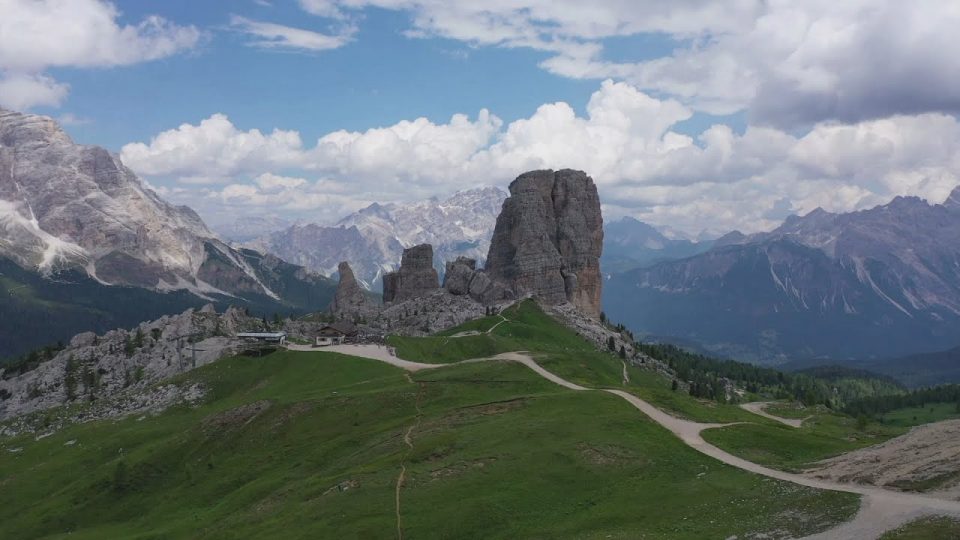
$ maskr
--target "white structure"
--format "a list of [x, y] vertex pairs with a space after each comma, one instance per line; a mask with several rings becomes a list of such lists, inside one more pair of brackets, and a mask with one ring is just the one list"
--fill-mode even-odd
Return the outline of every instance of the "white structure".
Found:
[[237, 336], [239, 338], [261, 342], [270, 343], [275, 343], [282, 346], [286, 343], [286, 332], [250, 332], [248, 333], [238, 333]]
[[321, 346], [338, 345], [343, 343], [348, 340], [355, 340], [357, 336], [357, 328], [353, 324], [346, 322], [337, 322], [327, 325], [320, 329], [315, 341], [315, 346]]

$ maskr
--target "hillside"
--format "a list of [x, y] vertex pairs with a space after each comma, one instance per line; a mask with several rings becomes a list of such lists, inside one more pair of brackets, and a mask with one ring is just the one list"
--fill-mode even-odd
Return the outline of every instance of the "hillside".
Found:
[[[576, 392], [549, 382], [522, 365], [505, 361], [458, 364], [408, 374], [379, 362], [325, 352], [290, 352], [259, 358], [236, 357], [216, 362], [174, 379], [178, 385], [199, 385], [206, 390], [201, 405], [177, 407], [157, 416], [76, 425], [48, 436], [0, 439], [0, 475], [7, 489], [0, 491], [0, 537], [51, 537], [69, 532], [71, 538], [125, 537], [145, 534], [197, 538], [294, 537], [411, 537], [506, 538], [540, 535], [560, 538], [653, 537], [688, 538], [759, 534], [799, 536], [824, 529], [850, 517], [858, 506], [856, 496], [812, 489], [743, 472], [696, 452], [618, 397], [602, 392]], [[669, 385], [650, 372], [628, 365], [628, 384], [619, 357], [600, 352], [527, 304], [490, 332], [498, 346], [530, 349], [544, 368], [576, 381], [668, 397]], [[733, 406], [707, 407], [690, 397], [675, 396], [695, 416], [757, 418]], [[447, 335], [407, 345], [425, 352], [432, 340], [464, 340]], [[446, 359], [473, 355], [476, 342]], [[490, 329], [485, 321], [466, 329]]]
[[960, 254], [960, 187], [953, 195], [941, 204], [930, 204], [915, 197], [898, 197], [886, 205], [847, 214], [831, 214], [820, 209], [802, 217], [792, 216], [773, 232], [719, 240], [713, 249], [691, 257], [613, 276], [606, 287], [606, 312], [640, 334], [675, 337], [695, 342], [717, 354], [770, 364], [811, 358], [836, 360], [891, 357], [956, 347], [960, 330], [960, 272], [956, 263]]

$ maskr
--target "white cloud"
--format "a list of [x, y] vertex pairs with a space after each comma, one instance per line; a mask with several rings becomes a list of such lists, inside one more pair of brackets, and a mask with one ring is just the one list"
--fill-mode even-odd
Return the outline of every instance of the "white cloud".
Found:
[[43, 74], [7, 73], [0, 71], [0, 107], [16, 110], [23, 110], [39, 105], [55, 107], [59, 106], [65, 98], [69, 90], [68, 85], [60, 83]]
[[152, 139], [149, 144], [135, 143], [124, 145], [121, 154], [124, 162], [142, 174], [151, 175], [174, 175], [185, 178], [225, 179], [239, 173], [297, 166], [304, 163], [302, 144], [298, 132], [275, 129], [267, 135], [255, 129], [245, 132], [238, 130], [224, 114], [215, 114], [196, 125], [184, 124], [175, 129], [162, 132]]
[[[50, 67], [109, 67], [127, 65], [167, 57], [192, 47], [200, 40], [201, 32], [192, 26], [179, 26], [161, 17], [149, 16], [136, 25], [119, 25], [116, 20], [120, 14], [112, 3], [99, 0], [0, 0], [0, 70], [3, 74], [0, 84], [0, 104], [22, 109], [39, 105], [58, 106], [67, 95], [67, 88], [43, 73]], [[23, 92], [26, 87], [37, 91], [33, 95]]]
[[[500, 0], [491, 3], [469, 0], [299, 0], [302, 7], [310, 13], [328, 17], [348, 18], [368, 7], [405, 11], [411, 15], [411, 28], [405, 33], [412, 37], [440, 36], [476, 45], [529, 48], [552, 53], [540, 66], [564, 77], [625, 80], [643, 89], [676, 97], [697, 110], [723, 114], [747, 109], [755, 122], [781, 126], [807, 125], [830, 118], [850, 122], [901, 114], [960, 111], [960, 32], [960, 4], [954, 0], [919, 0], [912, 2], [893, 0], [734, 0], [722, 2], [695, 0], [665, 2], [661, 0]], [[676, 41], [675, 50], [656, 58], [643, 58], [612, 61], [604, 56], [604, 39], [645, 34], [659, 35]]]
[[275, 175], [271, 173], [263, 173], [255, 179], [256, 185], [265, 192], [277, 192], [300, 187], [307, 183], [306, 179]]
[[277, 24], [258, 21], [234, 15], [230, 19], [230, 24], [234, 29], [254, 37], [250, 45], [267, 49], [283, 49], [313, 51], [321, 51], [339, 48], [350, 42], [356, 30], [354, 26], [347, 26], [341, 29], [339, 33], [330, 35], [302, 29]]
[[67, 112], [59, 115], [56, 119], [61, 125], [74, 126], [89, 124], [91, 120], [87, 118], [79, 116], [73, 113]]
[[[608, 216], [624, 214], [690, 231], [740, 229], [750, 232], [775, 226], [785, 211], [805, 213], [819, 206], [832, 211], [850, 211], [882, 203], [897, 195], [919, 195], [939, 203], [960, 180], [960, 121], [944, 114], [905, 115], [850, 124], [820, 123], [802, 137], [770, 127], [751, 126], [741, 135], [723, 125], [712, 126], [694, 138], [674, 132], [675, 126], [691, 116], [692, 110], [675, 100], [654, 98], [625, 83], [605, 82], [592, 96], [582, 117], [564, 102], [544, 104], [529, 117], [506, 124], [484, 109], [473, 119], [458, 114], [442, 125], [423, 118], [360, 132], [337, 131], [321, 137], [313, 147], [302, 146], [298, 132], [275, 129], [271, 134], [237, 129], [224, 115], [216, 114], [196, 125], [186, 124], [155, 136], [149, 144], [133, 143], [122, 148], [123, 161], [140, 173], [165, 178], [209, 177], [232, 180], [220, 191], [209, 192], [219, 204], [281, 207], [313, 219], [334, 218], [371, 201], [387, 202], [413, 200], [485, 183], [504, 185], [526, 169], [575, 167], [587, 171], [598, 183]], [[281, 173], [289, 169], [308, 173], [291, 176]], [[250, 182], [237, 182], [237, 177], [254, 179]], [[324, 180], [305, 179], [318, 174]]]
[[226, 180], [239, 175], [258, 175], [264, 172], [289, 169], [317, 171], [369, 182], [369, 189], [386, 198], [432, 194], [438, 186], [446, 184], [445, 174], [463, 168], [477, 151], [488, 146], [503, 122], [483, 109], [474, 122], [465, 115], [454, 115], [447, 124], [436, 124], [425, 118], [403, 121], [389, 127], [373, 128], [363, 132], [335, 131], [324, 136], [311, 148], [304, 148], [298, 132], [275, 129], [267, 135], [256, 129], [241, 132], [224, 114], [215, 114], [196, 125], [185, 124], [157, 135], [148, 143], [125, 144], [121, 151], [122, 161], [142, 175], [175, 177], [182, 183], [196, 183], [195, 178]]

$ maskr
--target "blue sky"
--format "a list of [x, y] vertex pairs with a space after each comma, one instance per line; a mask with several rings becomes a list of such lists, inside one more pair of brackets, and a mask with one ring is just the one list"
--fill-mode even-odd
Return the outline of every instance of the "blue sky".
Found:
[[[305, 18], [304, 12], [291, 2], [265, 6], [252, 1], [228, 3], [173, 0], [161, 2], [138, 0], [119, 2], [119, 24], [135, 24], [148, 15], [159, 15], [179, 23], [209, 28], [212, 34], [190, 53], [138, 65], [92, 70], [64, 68], [51, 70], [51, 74], [72, 87], [68, 101], [59, 107], [37, 107], [36, 112], [56, 116], [67, 112], [90, 122], [66, 127], [78, 142], [101, 145], [118, 152], [125, 143], [146, 140], [160, 131], [205, 118], [213, 111], [226, 113], [239, 127], [267, 129], [274, 127], [296, 128], [305, 139], [315, 139], [327, 132], [341, 129], [358, 130], [422, 116], [441, 122], [458, 113], [474, 114], [485, 107], [507, 122], [531, 115], [541, 103], [566, 101], [582, 114], [587, 100], [597, 88], [597, 81], [563, 78], [536, 68], [549, 54], [536, 50], [477, 47], [450, 39], [410, 39], [401, 34], [411, 24], [408, 13], [372, 8], [364, 12], [353, 41], [342, 48], [327, 51], [265, 50], [247, 45], [245, 35], [229, 29], [230, 13], [323, 32], [330, 30], [331, 21], [321, 18]], [[612, 38], [607, 45], [610, 58], [653, 58], [670, 52], [677, 43], [664, 34]], [[719, 120], [743, 129], [743, 114], [721, 117], [700, 113], [676, 129], [694, 135]]]
[[897, 195], [919, 195], [938, 203], [960, 180], [956, 113], [960, 105], [960, 60], [956, 58], [958, 7], [947, 0], [818, 2], [603, 0], [505, 0], [484, 6], [464, 0], [241, 0], [229, 2], [73, 0], [0, 0], [0, 106], [57, 117], [77, 142], [106, 146], [166, 198], [193, 206], [214, 225], [240, 214], [278, 215], [327, 223], [368, 203], [412, 200], [481, 185], [501, 185], [528, 168], [580, 168], [595, 176], [608, 217], [627, 215], [687, 232], [766, 229], [787, 215], [819, 208], [846, 212], [882, 203]]

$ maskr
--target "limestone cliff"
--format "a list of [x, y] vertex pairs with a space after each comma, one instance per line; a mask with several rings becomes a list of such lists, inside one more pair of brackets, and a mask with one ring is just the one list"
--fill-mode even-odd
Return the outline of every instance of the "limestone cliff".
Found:
[[338, 264], [339, 283], [329, 309], [331, 314], [340, 319], [354, 319], [367, 316], [376, 311], [376, 306], [367, 297], [356, 279], [352, 269], [348, 262], [343, 261]]
[[433, 266], [433, 247], [429, 244], [421, 244], [404, 250], [401, 261], [401, 265], [398, 271], [387, 273], [383, 279], [383, 302], [399, 302], [423, 296], [439, 288], [439, 277]]
[[603, 239], [603, 228], [599, 197], [593, 180], [583, 172], [566, 169], [558, 171], [545, 170], [523, 173], [510, 186], [510, 193], [497, 220], [487, 260], [486, 272], [490, 277], [511, 287], [518, 296], [530, 294], [547, 304], [570, 303], [590, 316], [599, 316], [602, 283], [599, 265]]

